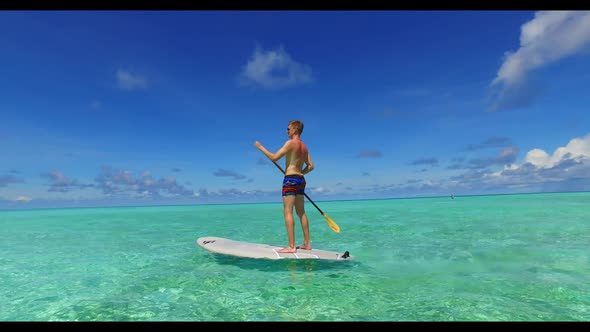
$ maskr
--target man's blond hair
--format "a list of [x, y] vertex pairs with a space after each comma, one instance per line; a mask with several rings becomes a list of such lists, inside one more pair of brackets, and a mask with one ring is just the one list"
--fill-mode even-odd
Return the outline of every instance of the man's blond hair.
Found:
[[288, 123], [288, 124], [297, 129], [298, 134], [301, 135], [303, 131], [304, 127], [304, 123], [298, 120], [293, 120]]

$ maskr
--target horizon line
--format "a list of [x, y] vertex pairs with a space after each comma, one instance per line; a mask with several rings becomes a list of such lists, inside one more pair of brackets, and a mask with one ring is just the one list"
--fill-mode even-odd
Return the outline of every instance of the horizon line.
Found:
[[[99, 205], [95, 206], [59, 207], [42, 207], [20, 208], [0, 208], [0, 212], [5, 211], [19, 211], [42, 210], [71, 209], [113, 208], [135, 208], [158, 207], [181, 207], [200, 206], [223, 205], [243, 205], [266, 204], [281, 204], [281, 202], [268, 202], [249, 202], [227, 203], [207, 203], [185, 204], [168, 204], [136, 205], [119, 205], [103, 206]], [[398, 200], [411, 199], [423, 199], [438, 198], [453, 197], [451, 198], [466, 197], [493, 196], [528, 195], [549, 194], [580, 193], [590, 193], [590, 190], [583, 190], [581, 191], [548, 191], [530, 192], [508, 193], [474, 194], [454, 195], [419, 196], [403, 197], [373, 198], [345, 199], [318, 200], [314, 202], [335, 202], [358, 201]]]

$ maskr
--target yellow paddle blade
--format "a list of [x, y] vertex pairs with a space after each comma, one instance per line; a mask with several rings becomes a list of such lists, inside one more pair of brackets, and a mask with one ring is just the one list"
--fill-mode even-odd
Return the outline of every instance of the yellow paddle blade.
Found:
[[329, 226], [334, 232], [338, 233], [340, 232], [340, 228], [330, 217], [325, 214], [323, 214]]

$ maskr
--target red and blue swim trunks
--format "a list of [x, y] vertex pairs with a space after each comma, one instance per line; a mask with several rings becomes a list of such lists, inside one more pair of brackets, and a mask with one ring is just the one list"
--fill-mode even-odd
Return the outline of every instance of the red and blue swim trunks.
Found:
[[305, 190], [306, 182], [302, 175], [286, 175], [283, 181], [282, 192], [282, 196], [295, 195], [299, 195], [297, 194], [303, 195]]

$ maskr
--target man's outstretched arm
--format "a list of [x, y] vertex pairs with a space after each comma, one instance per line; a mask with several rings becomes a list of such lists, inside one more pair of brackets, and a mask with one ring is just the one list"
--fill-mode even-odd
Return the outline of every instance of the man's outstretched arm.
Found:
[[262, 146], [260, 142], [256, 141], [255, 143], [255, 147], [257, 148], [265, 154], [268, 158], [274, 162], [278, 161], [280, 159], [287, 153], [291, 146], [290, 141], [288, 141], [275, 153], [274, 154], [270, 152], [263, 146]]

